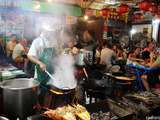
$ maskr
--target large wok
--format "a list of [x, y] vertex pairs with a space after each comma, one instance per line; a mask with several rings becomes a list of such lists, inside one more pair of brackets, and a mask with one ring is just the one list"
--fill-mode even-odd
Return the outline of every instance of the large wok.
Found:
[[37, 100], [39, 84], [40, 83], [32, 79], [22, 78], [18, 79], [7, 80], [3, 82], [2, 82], [1, 86], [2, 90], [3, 106], [4, 110], [4, 114], [12, 118], [19, 118], [24, 120], [26, 117], [32, 115], [34, 110], [33, 108], [36, 104]]

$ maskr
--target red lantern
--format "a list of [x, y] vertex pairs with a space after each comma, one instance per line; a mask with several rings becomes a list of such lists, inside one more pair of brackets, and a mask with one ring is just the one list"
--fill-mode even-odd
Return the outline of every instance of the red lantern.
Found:
[[101, 10], [102, 16], [108, 16], [110, 12], [110, 9], [108, 8], [104, 8]]
[[148, 11], [151, 6], [151, 3], [145, 0], [143, 1], [138, 4], [138, 6], [141, 10]]
[[121, 4], [118, 8], [118, 11], [117, 11], [120, 15], [128, 12], [129, 10], [129, 6], [125, 4]]
[[150, 12], [155, 13], [158, 11], [158, 6], [153, 3], [152, 4], [149, 9]]

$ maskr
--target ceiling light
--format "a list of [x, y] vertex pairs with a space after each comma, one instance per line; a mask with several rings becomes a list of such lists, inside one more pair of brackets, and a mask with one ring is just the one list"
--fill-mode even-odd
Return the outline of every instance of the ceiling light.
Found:
[[84, 17], [84, 20], [88, 20], [88, 16], [86, 14]]

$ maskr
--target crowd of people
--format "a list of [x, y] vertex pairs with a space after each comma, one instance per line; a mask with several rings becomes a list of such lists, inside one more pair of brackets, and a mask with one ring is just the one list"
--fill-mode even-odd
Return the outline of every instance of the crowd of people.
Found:
[[[46, 69], [46, 65], [50, 62], [46, 61], [45, 60], [46, 64], [41, 61], [38, 57], [39, 55], [40, 57], [41, 52], [40, 52], [44, 46], [50, 45], [56, 49], [58, 48], [58, 52], [70, 53], [74, 56], [75, 60], [75, 63], [81, 65], [88, 65], [86, 64], [93, 65], [100, 65], [105, 66], [104, 68], [104, 72], [110, 72], [111, 69], [113, 65], [117, 64], [117, 61], [122, 60], [127, 64], [133, 63], [153, 68], [155, 67], [159, 67], [160, 65], [160, 61], [159, 52], [157, 51], [155, 42], [151, 40], [148, 42], [146, 48], [143, 48], [136, 46], [129, 52], [127, 54], [119, 44], [113, 44], [112, 46], [108, 44], [107, 40], [104, 40], [102, 44], [98, 44], [88, 30], [84, 31], [82, 36], [83, 40], [82, 40], [80, 45], [77, 41], [75, 36], [71, 31], [63, 30], [64, 31], [58, 33], [54, 31], [55, 36], [57, 36], [58, 41], [54, 42], [52, 41], [53, 31], [51, 31], [43, 32], [39, 37], [33, 41], [30, 50], [29, 49], [29, 43], [27, 39], [25, 38], [20, 39], [15, 35], [14, 34], [10, 36], [8, 41], [4, 42], [3, 37], [4, 36], [0, 36], [0, 54], [1, 58], [5, 59], [5, 61], [10, 62], [17, 67], [21, 69], [24, 69], [27, 65], [29, 61], [29, 60], [36, 64], [40, 67], [40, 69], [44, 71]], [[146, 75], [142, 76], [145, 89], [147, 90], [151, 87], [149, 86], [147, 77], [145, 76]], [[43, 53], [48, 54], [48, 50], [44, 49], [47, 50]], [[53, 50], [55, 56], [57, 51]], [[47, 39], [51, 39], [52, 40], [47, 42]], [[86, 58], [86, 57], [90, 57], [90, 58]], [[91, 57], [91, 61], [90, 63], [90, 59]], [[43, 78], [42, 75], [41, 78]], [[78, 60], [77, 58], [78, 55]]]
[[21, 69], [25, 70], [24, 69], [27, 64], [28, 60], [26, 55], [27, 55], [29, 45], [28, 47], [28, 40], [26, 38], [18, 39], [17, 35], [13, 34], [11, 36], [10, 35], [8, 40], [5, 40], [2, 34], [0, 37], [0, 50], [1, 48], [0, 53], [1, 59], [0, 61], [6, 64], [9, 63], [13, 64], [14, 65], [20, 69]]
[[[96, 53], [97, 60], [99, 60], [99, 64], [107, 65], [106, 66], [105, 72], [110, 72], [111, 67], [117, 64], [116, 62], [120, 60], [126, 61], [124, 62], [127, 63], [123, 65], [125, 66], [127, 64], [131, 64], [143, 66], [152, 68], [156, 68], [160, 66], [160, 62], [159, 51], [157, 51], [156, 45], [154, 41], [153, 42], [152, 40], [148, 42], [146, 48], [143, 48], [136, 46], [132, 49], [134, 50], [129, 50], [131, 51], [127, 53], [123, 51], [123, 49], [118, 45], [114, 44], [112, 47], [106, 44], [108, 43], [105, 41], [102, 46], [101, 49], [97, 48]], [[144, 88], [144, 89], [149, 90], [151, 86], [155, 86], [155, 84], [159, 82], [159, 75], [142, 75], [141, 77]]]

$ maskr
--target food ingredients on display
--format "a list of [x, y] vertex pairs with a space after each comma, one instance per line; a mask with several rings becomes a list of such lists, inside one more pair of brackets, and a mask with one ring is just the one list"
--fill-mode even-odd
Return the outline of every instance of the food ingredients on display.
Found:
[[95, 112], [91, 114], [91, 120], [115, 120], [119, 118], [112, 113], [110, 112], [106, 112], [98, 111], [100, 112]]

